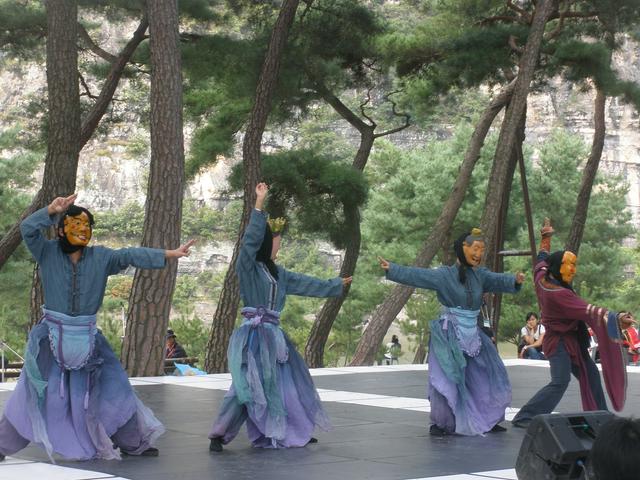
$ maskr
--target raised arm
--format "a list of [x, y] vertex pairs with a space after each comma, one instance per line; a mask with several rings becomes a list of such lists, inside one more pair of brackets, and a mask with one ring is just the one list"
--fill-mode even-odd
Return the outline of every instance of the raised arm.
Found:
[[263, 209], [265, 200], [268, 193], [268, 185], [264, 183], [259, 183], [256, 187], [256, 198], [255, 207], [251, 214], [249, 222], [245, 229], [242, 240], [236, 268], [239, 269], [245, 269], [249, 268], [253, 265], [257, 253], [263, 241], [266, 228], [267, 216]]
[[351, 277], [345, 279], [338, 277], [328, 280], [322, 280], [317, 278], [283, 269], [280, 269], [280, 274], [284, 274], [286, 289], [287, 294], [312, 297], [335, 297], [340, 296], [343, 290], [343, 286], [351, 281]]
[[20, 228], [23, 239], [29, 250], [37, 262], [41, 262], [45, 248], [48, 242], [42, 233], [42, 229], [47, 228], [57, 223], [57, 215], [63, 213], [75, 200], [78, 194], [74, 194], [68, 197], [59, 197], [53, 200], [48, 206], [37, 211], [22, 221]]
[[542, 229], [541, 230], [541, 238], [540, 245], [537, 257], [537, 261], [534, 267], [534, 281], [537, 282], [545, 273], [548, 265], [547, 262], [551, 249], [551, 238], [555, 232], [550, 222], [550, 219], [545, 217]]
[[432, 290], [437, 290], [442, 283], [443, 277], [443, 273], [441, 269], [429, 269], [425, 268], [401, 266], [397, 264], [388, 261], [378, 256], [381, 268], [386, 271], [386, 279], [409, 286]]

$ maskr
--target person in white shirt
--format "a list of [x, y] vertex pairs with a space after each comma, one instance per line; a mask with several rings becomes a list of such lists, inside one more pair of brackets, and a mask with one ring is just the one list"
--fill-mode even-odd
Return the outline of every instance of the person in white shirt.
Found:
[[533, 312], [528, 312], [526, 318], [526, 325], [521, 330], [521, 349], [519, 354], [520, 358], [540, 360], [544, 360], [546, 359], [542, 350], [542, 344], [545, 332], [545, 329], [543, 325], [539, 323], [537, 314]]

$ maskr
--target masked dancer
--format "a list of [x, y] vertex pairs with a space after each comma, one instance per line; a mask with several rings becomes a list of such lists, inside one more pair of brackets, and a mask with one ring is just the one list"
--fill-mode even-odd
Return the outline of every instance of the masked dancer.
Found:
[[551, 413], [561, 400], [568, 386], [572, 374], [578, 379], [584, 411], [599, 410], [608, 410], [598, 370], [588, 351], [590, 337], [587, 326], [592, 328], [598, 340], [598, 346], [606, 387], [615, 410], [621, 410], [624, 405], [626, 393], [626, 354], [621, 347], [621, 336], [618, 321], [623, 317], [628, 316], [628, 312], [617, 313], [588, 303], [575, 293], [572, 282], [577, 270], [577, 256], [572, 251], [562, 250], [549, 254], [554, 230], [547, 218], [541, 232], [542, 236], [538, 258], [534, 271], [535, 288], [541, 310], [541, 319], [546, 331], [543, 341], [543, 350], [549, 361], [551, 382], [537, 392], [512, 420], [514, 426], [526, 428], [535, 415]]
[[[0, 459], [22, 449], [32, 442], [44, 448], [51, 459], [54, 452], [66, 459], [83, 460], [96, 458], [117, 459], [121, 454], [157, 456], [159, 451], [151, 445], [165, 429], [149, 409], [143, 405], [134, 392], [120, 363], [96, 324], [96, 314], [102, 303], [108, 276], [115, 274], [130, 266], [141, 268], [164, 268], [167, 259], [187, 256], [193, 242], [189, 242], [175, 250], [164, 250], [148, 248], [126, 248], [115, 250], [100, 246], [88, 247], [94, 223], [93, 216], [87, 209], [74, 205], [75, 195], [56, 198], [49, 206], [37, 211], [22, 222], [21, 231], [26, 245], [39, 265], [44, 297], [43, 315], [41, 320], [30, 332], [25, 354], [25, 363], [15, 390], [7, 402], [0, 423]], [[53, 226], [57, 227], [57, 240], [47, 240], [41, 230]]]
[[232, 386], [224, 398], [221, 409], [209, 435], [211, 451], [218, 452], [237, 435], [242, 424], [246, 422], [249, 439], [255, 447], [274, 448], [301, 447], [316, 441], [312, 436], [315, 426], [327, 430], [330, 425], [306, 364], [280, 326], [280, 313], [284, 307], [287, 295], [322, 297], [339, 296], [352, 277], [322, 280], [289, 271], [274, 263], [280, 246], [282, 222], [268, 222], [263, 208], [269, 187], [263, 182], [256, 186], [256, 203], [245, 231], [236, 267], [244, 307], [241, 312], [244, 321], [232, 334], [228, 350], [228, 362], [232, 377]]
[[430, 434], [438, 436], [453, 433], [464, 435], [481, 435], [489, 431], [498, 432], [506, 429], [498, 424], [504, 420], [505, 411], [511, 401], [511, 388], [505, 367], [491, 339], [478, 329], [477, 320], [485, 293], [514, 293], [520, 290], [524, 277], [521, 272], [515, 275], [492, 272], [480, 266], [485, 248], [482, 232], [477, 228], [459, 237], [453, 244], [457, 259], [457, 264], [432, 269], [401, 266], [380, 258], [380, 265], [386, 272], [387, 279], [406, 285], [435, 291], [443, 309], [439, 318], [430, 322], [430, 336], [428, 360], [429, 368], [428, 396], [431, 406], [431, 419]]

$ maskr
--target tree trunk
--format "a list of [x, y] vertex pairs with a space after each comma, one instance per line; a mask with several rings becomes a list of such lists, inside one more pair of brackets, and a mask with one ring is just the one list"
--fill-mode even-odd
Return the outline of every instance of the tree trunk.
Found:
[[[180, 242], [183, 191], [184, 187], [184, 146], [182, 124], [182, 77], [179, 41], [177, 0], [147, 0], [149, 19], [151, 60], [150, 115], [151, 160], [142, 242], [142, 246], [165, 249], [175, 249]], [[164, 338], [168, 322], [177, 271], [177, 262], [171, 259], [163, 270], [136, 270], [129, 300], [128, 319], [122, 351], [122, 359], [129, 376], [146, 376], [163, 374]]]
[[273, 29], [256, 89], [255, 101], [248, 122], [243, 144], [244, 186], [244, 204], [239, 235], [235, 245], [231, 263], [226, 273], [222, 290], [213, 319], [207, 349], [205, 368], [209, 373], [227, 371], [226, 352], [237, 314], [239, 299], [239, 288], [235, 270], [235, 266], [241, 239], [255, 200], [255, 187], [261, 177], [261, 141], [271, 108], [271, 101], [277, 82], [282, 57], [299, 2], [299, 0], [284, 0]]
[[[529, 89], [538, 61], [546, 23], [549, 17], [557, 5], [557, 0], [542, 0], [537, 3], [535, 12], [525, 48], [521, 58], [513, 96], [507, 108], [500, 132], [493, 165], [492, 173], [482, 219], [480, 223], [484, 236], [486, 244], [490, 246], [495, 244], [498, 218], [495, 212], [499, 212], [504, 190], [506, 186], [507, 171], [516, 140], [520, 121], [525, 111]], [[488, 248], [487, 253], [492, 250]]]
[[414, 358], [412, 362], [414, 364], [421, 364], [425, 363], [427, 353], [425, 345], [422, 343], [420, 343], [417, 348], [415, 352]]
[[[444, 205], [441, 213], [415, 260], [414, 265], [420, 267], [428, 266], [442, 244], [449, 230], [463, 200], [473, 171], [485, 139], [491, 125], [496, 116], [510, 100], [515, 84], [511, 83], [499, 96], [494, 99], [485, 111], [475, 128], [451, 194]], [[357, 346], [351, 365], [372, 365], [377, 351], [389, 327], [411, 295], [414, 289], [403, 285], [397, 285], [385, 299], [383, 303], [377, 307]]]
[[[132, 38], [126, 45], [113, 63], [96, 102], [80, 125], [78, 144], [78, 153], [93, 134], [111, 101], [125, 67], [138, 46], [145, 38], [145, 32], [148, 24], [146, 18], [143, 18], [140, 23]], [[4, 266], [22, 240], [19, 228], [21, 221], [35, 211], [47, 204], [55, 197], [66, 194], [56, 191], [47, 191], [45, 184], [43, 178], [43, 185], [30, 204], [21, 214], [19, 219], [8, 231], [0, 241], [0, 270]], [[72, 173], [73, 185], [69, 191], [73, 192], [75, 188], [75, 178], [77, 170], [78, 154], [68, 158], [66, 169]], [[48, 154], [45, 160], [45, 171], [50, 175], [63, 176], [63, 171], [47, 170], [47, 163], [50, 159]], [[76, 66], [74, 76], [77, 90], [77, 51], [76, 54]], [[59, 184], [59, 179], [51, 182], [54, 186]], [[70, 32], [78, 27], [69, 25]], [[47, 60], [47, 72], [50, 72], [49, 64]], [[57, 66], [53, 64], [54, 71]], [[78, 119], [80, 114], [78, 106]], [[51, 92], [51, 84], [48, 91]], [[71, 4], [76, 2], [65, 2]], [[75, 120], [69, 123], [74, 124]], [[64, 3], [59, 1], [54, 3]], [[47, 45], [51, 44], [48, 40]], [[56, 41], [56, 37], [52, 41]]]
[[[489, 246], [487, 256], [487, 264], [492, 271], [497, 272], [504, 272], [504, 258], [497, 253], [504, 249], [505, 237], [504, 232], [507, 220], [508, 214], [511, 189], [516, 168], [523, 155], [523, 150], [522, 146], [525, 139], [526, 115], [526, 109], [519, 123], [519, 128], [517, 132], [517, 137], [506, 172], [506, 178], [504, 181], [505, 188], [503, 189], [501, 203], [498, 217], [498, 221], [495, 225], [496, 230], [495, 235], [495, 244]], [[491, 307], [490, 316], [492, 320], [492, 328], [497, 342], [501, 308], [502, 294], [494, 294], [491, 303]], [[492, 180], [490, 177], [488, 185], [492, 185]]]
[[588, 213], [589, 202], [592, 189], [598, 169], [604, 145], [606, 128], [605, 123], [605, 114], [606, 94], [598, 87], [594, 105], [594, 133], [590, 155], [583, 171], [579, 193], [577, 199], [576, 208], [567, 240], [565, 249], [578, 254]]

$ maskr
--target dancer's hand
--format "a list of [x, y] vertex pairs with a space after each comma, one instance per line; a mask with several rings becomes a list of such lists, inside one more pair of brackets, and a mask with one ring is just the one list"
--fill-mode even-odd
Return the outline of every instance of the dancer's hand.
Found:
[[75, 193], [67, 197], [58, 197], [53, 200], [48, 206], [48, 213], [50, 216], [55, 214], [59, 214], [65, 212], [70, 205], [72, 205], [77, 197]]
[[351, 284], [352, 282], [353, 277], [351, 276], [347, 277], [342, 278], [342, 282], [344, 288], [345, 287]]
[[390, 263], [382, 257], [378, 256], [377, 258], [379, 262], [381, 268], [383, 268], [387, 272], [390, 266]]
[[524, 282], [525, 278], [525, 274], [522, 272], [517, 272], [515, 275], [515, 282], [520, 285]]
[[548, 217], [545, 217], [541, 231], [541, 234], [542, 238], [548, 237], [553, 235], [555, 232]]
[[256, 185], [255, 191], [256, 193], [256, 199], [255, 208], [261, 210], [262, 210], [265, 200], [269, 190], [269, 186], [263, 182], [261, 182]]
[[187, 242], [176, 249], [172, 250], [165, 250], [165, 258], [175, 258], [188, 257], [190, 254], [190, 249], [193, 244], [197, 241], [192, 239]]

